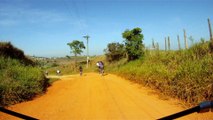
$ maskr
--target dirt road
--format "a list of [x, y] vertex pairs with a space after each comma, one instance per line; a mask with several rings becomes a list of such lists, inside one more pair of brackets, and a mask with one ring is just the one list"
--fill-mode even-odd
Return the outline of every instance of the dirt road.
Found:
[[[8, 109], [28, 115], [42, 120], [103, 120], [107, 119], [120, 120], [134, 120], [138, 119], [149, 120], [149, 119], [153, 120], [161, 117], [167, 115], [183, 110], [183, 109], [179, 103], [172, 100], [162, 100], [155, 94], [150, 90], [116, 76], [108, 74], [109, 75], [101, 76], [96, 73], [87, 73], [82, 76], [76, 75], [62, 77], [59, 81], [55, 82], [48, 90], [46, 94], [28, 102], [24, 102], [10, 107]], [[193, 114], [186, 117], [180, 119], [210, 119], [209, 115], [213, 113], [210, 113], [202, 115]], [[0, 119], [7, 120], [16, 120], [17, 118], [11, 116], [0, 112]]]

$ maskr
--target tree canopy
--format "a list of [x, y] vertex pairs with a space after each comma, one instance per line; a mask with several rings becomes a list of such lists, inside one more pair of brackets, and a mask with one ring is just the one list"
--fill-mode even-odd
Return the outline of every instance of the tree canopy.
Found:
[[83, 42], [78, 40], [74, 40], [71, 42], [66, 44], [69, 46], [70, 46], [71, 52], [72, 53], [76, 56], [79, 54], [79, 55], [84, 51], [81, 49], [85, 49], [85, 46]]
[[125, 52], [124, 45], [119, 43], [110, 43], [107, 45], [107, 49], [104, 50], [105, 52], [106, 57], [107, 61], [111, 62], [114, 61], [119, 60], [123, 57], [124, 57]]
[[144, 48], [143, 41], [142, 41], [144, 37], [142, 33], [140, 32], [142, 32], [141, 28], [135, 28], [131, 30], [126, 29], [128, 30], [126, 30], [122, 33], [122, 37], [125, 39], [124, 44], [125, 42], [125, 47], [128, 59], [128, 61], [134, 60], [139, 58], [144, 55]]

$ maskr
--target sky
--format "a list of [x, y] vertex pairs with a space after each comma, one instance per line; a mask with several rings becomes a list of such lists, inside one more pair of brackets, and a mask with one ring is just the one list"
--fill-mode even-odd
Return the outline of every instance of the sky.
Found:
[[[183, 49], [183, 29], [185, 29], [188, 37], [192, 36], [195, 42], [199, 42], [201, 37], [209, 41], [209, 31], [207, 19], [209, 18], [213, 23], [213, 13], [212, 15], [213, 7], [213, 0], [0, 0], [0, 41], [10, 41], [15, 46], [23, 50], [26, 55], [48, 57], [63, 57], [67, 55], [72, 55], [69, 47], [67, 43], [77, 40], [83, 41], [86, 46], [86, 40], [83, 36], [88, 35], [90, 36], [89, 41], [89, 55], [100, 55], [105, 54], [103, 50], [107, 48], [108, 43], [116, 42], [123, 43], [122, 33], [127, 29], [131, 30], [132, 28], [140, 27], [144, 36], [143, 42], [146, 47], [150, 47], [152, 43], [152, 40], [159, 43], [160, 49], [164, 49], [164, 38], [170, 36], [172, 49], [177, 49], [177, 35], [180, 35], [181, 45]], [[86, 51], [85, 49], [82, 55], [86, 55]], [[190, 46], [190, 41], [188, 41]]]

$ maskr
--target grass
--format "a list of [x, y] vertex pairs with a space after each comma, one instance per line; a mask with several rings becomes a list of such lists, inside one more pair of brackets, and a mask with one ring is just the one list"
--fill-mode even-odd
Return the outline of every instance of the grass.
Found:
[[125, 62], [125, 60], [120, 61], [116, 63], [111, 64], [107, 71], [117, 74], [128, 79], [139, 83], [157, 90], [166, 95], [174, 97], [182, 100], [189, 104], [193, 105], [198, 103], [204, 100], [213, 100], [213, 56], [209, 49], [209, 42], [196, 44], [187, 50], [175, 51], [147, 51], [144, 57], [138, 60], [130, 62]]
[[17, 60], [9, 58], [6, 58], [0, 57], [0, 95], [1, 93], [0, 101], [0, 105], [6, 105], [13, 104], [27, 100], [31, 99], [38, 94], [42, 94], [45, 90], [48, 85], [48, 79], [45, 78], [45, 77], [39, 68], [34, 67], [30, 66], [25, 66], [22, 64]]
[[[0, 52], [5, 54], [0, 54], [0, 106], [4, 106], [32, 99], [34, 97], [39, 94], [41, 94], [45, 91], [48, 86], [49, 85], [48, 80], [44, 75], [40, 68], [36, 67], [33, 62], [31, 65], [32, 60], [29, 62], [27, 57], [23, 56], [24, 55], [22, 51], [18, 49], [13, 47], [11, 44], [7, 48], [8, 44], [6, 43], [0, 43], [0, 49], [4, 48], [6, 49]], [[13, 49], [15, 54], [16, 53], [15, 57], [10, 54], [12, 51]], [[11, 50], [7, 51], [6, 48], [11, 49]]]

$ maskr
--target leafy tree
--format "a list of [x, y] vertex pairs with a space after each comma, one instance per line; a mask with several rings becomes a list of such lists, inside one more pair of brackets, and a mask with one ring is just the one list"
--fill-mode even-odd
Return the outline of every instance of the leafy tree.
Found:
[[135, 28], [131, 30], [128, 30], [128, 29], [123, 32], [122, 35], [122, 37], [126, 40], [124, 41], [125, 43], [125, 47], [128, 59], [128, 61], [134, 60], [139, 58], [144, 55], [144, 47], [142, 39], [143, 41], [143, 34], [141, 32], [143, 31], [139, 28]]
[[70, 43], [67, 43], [68, 46], [70, 46], [71, 52], [72, 53], [76, 56], [75, 57], [79, 54], [79, 55], [83, 52], [82, 49], [85, 49], [85, 46], [83, 42], [81, 41], [75, 40]]
[[104, 50], [105, 52], [106, 57], [107, 61], [111, 62], [114, 61], [119, 60], [124, 57], [125, 53], [124, 45], [119, 43], [110, 43], [107, 45], [107, 49]]
[[[81, 41], [75, 40], [69, 43], [66, 44], [69, 46], [70, 46], [71, 52], [72, 53], [74, 54], [75, 58], [76, 58], [79, 53], [79, 55], [84, 51], [81, 49], [85, 49], [85, 46], [83, 42]], [[76, 59], [75, 62], [76, 64]]]

